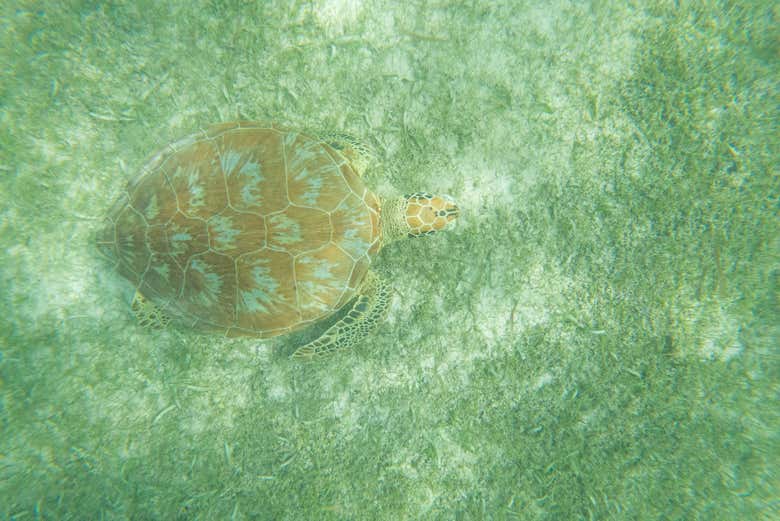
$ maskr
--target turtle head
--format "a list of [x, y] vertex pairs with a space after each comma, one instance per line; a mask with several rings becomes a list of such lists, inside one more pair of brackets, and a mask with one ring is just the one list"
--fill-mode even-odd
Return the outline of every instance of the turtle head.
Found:
[[406, 237], [418, 237], [432, 234], [445, 228], [459, 216], [459, 210], [453, 199], [446, 195], [433, 195], [421, 192], [417, 192], [403, 197], [393, 198], [382, 201], [381, 210], [381, 228], [384, 245]]
[[421, 191], [404, 197], [405, 201], [404, 221], [406, 225], [406, 231], [409, 237], [417, 237], [431, 234], [444, 229], [458, 217], [459, 211], [457, 206], [453, 199], [446, 195], [432, 195]]

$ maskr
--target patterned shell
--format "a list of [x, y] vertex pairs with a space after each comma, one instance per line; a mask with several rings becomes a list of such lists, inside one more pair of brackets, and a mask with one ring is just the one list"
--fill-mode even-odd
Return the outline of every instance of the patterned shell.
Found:
[[345, 154], [334, 146], [299, 132], [252, 122], [236, 122], [219, 125], [179, 140], [154, 155], [114, 205], [97, 242], [101, 251], [114, 261], [120, 273], [137, 287], [139, 292], [161, 308], [174, 321], [201, 331], [268, 337], [294, 331], [333, 313], [353, 298], [381, 244], [378, 199], [364, 185]]

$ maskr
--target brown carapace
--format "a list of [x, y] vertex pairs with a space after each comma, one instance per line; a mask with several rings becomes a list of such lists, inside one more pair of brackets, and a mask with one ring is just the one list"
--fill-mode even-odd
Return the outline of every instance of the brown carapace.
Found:
[[241, 121], [213, 126], [172, 143], [153, 156], [130, 183], [113, 206], [98, 239], [98, 247], [136, 288], [134, 308], [142, 323], [174, 323], [192, 329], [234, 336], [270, 337], [295, 331], [328, 317], [347, 306], [345, 314], [319, 338], [295, 351], [295, 357], [311, 358], [350, 347], [370, 332], [383, 319], [389, 303], [390, 287], [369, 269], [381, 247], [401, 237], [426, 235], [445, 228], [458, 216], [458, 208], [450, 197], [418, 193], [402, 198], [380, 199], [365, 186], [361, 177], [369, 161], [366, 148], [351, 139], [334, 140], [334, 134], [305, 133], [270, 124]]

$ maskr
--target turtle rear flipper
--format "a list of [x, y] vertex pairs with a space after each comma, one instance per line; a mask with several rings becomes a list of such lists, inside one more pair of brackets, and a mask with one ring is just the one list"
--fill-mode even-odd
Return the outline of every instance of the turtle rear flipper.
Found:
[[349, 310], [346, 315], [328, 329], [317, 339], [297, 349], [293, 354], [293, 358], [308, 360], [328, 355], [348, 349], [361, 341], [378, 326], [387, 314], [391, 296], [391, 289], [389, 285], [374, 273], [369, 271], [360, 290], [359, 294], [353, 301]]
[[163, 312], [160, 308], [148, 300], [137, 290], [131, 304], [131, 308], [139, 324], [143, 327], [157, 329], [166, 327], [170, 322], [170, 317]]

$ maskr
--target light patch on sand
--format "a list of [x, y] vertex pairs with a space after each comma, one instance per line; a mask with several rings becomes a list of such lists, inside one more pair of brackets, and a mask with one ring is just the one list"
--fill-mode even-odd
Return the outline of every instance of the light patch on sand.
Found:
[[706, 308], [699, 319], [704, 326], [698, 348], [698, 357], [703, 360], [715, 360], [726, 362], [742, 354], [744, 347], [739, 338], [740, 327], [738, 322], [720, 305], [711, 305]]
[[72, 160], [72, 156], [67, 152], [68, 148], [63, 144], [54, 142], [48, 139], [32, 138], [32, 143], [31, 147], [39, 152], [45, 164], [53, 166], [68, 162]]
[[413, 81], [415, 78], [414, 66], [410, 61], [407, 53], [399, 49], [394, 49], [393, 51], [389, 52], [384, 62], [384, 73], [389, 76], [395, 76], [400, 79], [408, 81]]
[[[433, 301], [441, 321], [446, 323], [444, 329], [455, 331], [468, 331], [469, 337], [480, 337], [479, 348], [475, 350], [473, 342], [458, 342], [458, 335], [450, 338], [425, 336], [397, 348], [410, 356], [408, 364], [402, 368], [378, 366], [368, 361], [355, 368], [352, 387], [371, 389], [413, 389], [429, 378], [439, 378], [465, 385], [470, 383], [475, 363], [503, 356], [515, 348], [510, 340], [527, 329], [545, 324], [552, 320], [557, 310], [566, 307], [568, 297], [577, 283], [555, 266], [540, 257], [521, 275], [519, 292], [511, 293], [499, 287], [482, 287], [473, 305], [455, 309], [448, 307], [446, 299], [434, 295]], [[395, 306], [389, 322], [404, 321], [404, 313], [410, 311]], [[537, 389], [543, 387], [549, 381], [539, 380]]]
[[315, 3], [313, 10], [316, 18], [318, 22], [329, 36], [337, 36], [349, 31], [351, 27], [355, 25], [364, 7], [362, 0], [322, 0]]
[[41, 237], [35, 248], [20, 246], [7, 250], [7, 262], [20, 267], [20, 271], [27, 272], [27, 281], [24, 286], [20, 285], [18, 289], [28, 295], [28, 313], [31, 319], [35, 321], [50, 313], [58, 320], [71, 319], [75, 309], [80, 318], [98, 319], [102, 313], [100, 308], [93, 305], [95, 297], [91, 273], [93, 259], [85, 259], [81, 246], [85, 241], [83, 237], [77, 238], [48, 235]]
[[[250, 382], [254, 376], [252, 367], [234, 363], [226, 363], [226, 360], [216, 360], [209, 366], [210, 370], [197, 375], [197, 388], [203, 388], [195, 394], [199, 400], [193, 400], [193, 404], [199, 403], [188, 409], [187, 416], [179, 420], [183, 429], [189, 428], [191, 432], [196, 433], [206, 430], [223, 429], [232, 429], [235, 425], [235, 419], [245, 408], [249, 402], [249, 397], [251, 390]], [[214, 353], [224, 352], [224, 346], [214, 346]]]
[[549, 373], [544, 373], [538, 377], [534, 382], [532, 386], [533, 390], [537, 391], [539, 390], [553, 381], [553, 376]]
[[474, 481], [474, 466], [477, 461], [477, 457], [469, 450], [458, 443], [446, 428], [438, 430], [438, 435], [433, 443], [436, 452], [437, 464], [438, 468], [453, 474], [462, 479], [469, 481]]
[[439, 488], [428, 473], [421, 474], [418, 470], [420, 463], [420, 454], [407, 448], [402, 448], [394, 454], [393, 464], [387, 468], [390, 474], [392, 479], [402, 478], [414, 482], [415, 486], [412, 488], [413, 494], [411, 501], [418, 505], [418, 512], [424, 514], [428, 512], [435, 506], [436, 502], [442, 494]]
[[555, 264], [547, 263], [544, 258], [539, 257], [525, 274], [521, 291], [516, 295], [517, 305], [514, 316], [516, 326], [520, 330], [546, 323], [550, 318], [550, 311], [563, 305], [567, 294], [571, 293], [576, 284], [574, 280], [564, 274]]
[[560, 10], [546, 3], [539, 3], [536, 7], [529, 9], [524, 13], [523, 20], [526, 25], [525, 30], [531, 32], [535, 31], [551, 40], [557, 40], [558, 38], [556, 27], [559, 23], [562, 14]]
[[741, 326], [729, 311], [727, 303], [723, 303], [714, 299], [703, 301], [689, 301], [688, 305], [677, 309], [674, 314], [678, 321], [677, 343], [680, 347], [682, 356], [694, 356], [703, 361], [717, 361], [726, 362], [742, 354], [744, 347], [740, 339]]
[[343, 391], [337, 396], [332, 403], [333, 413], [335, 417], [342, 418], [346, 413], [352, 409], [352, 405], [351, 407], [349, 392]]
[[[512, 173], [505, 171], [503, 167], [492, 164], [489, 158], [485, 158], [484, 153], [477, 150], [467, 150], [463, 156], [458, 159], [459, 173], [464, 176], [467, 180], [462, 192], [457, 195], [459, 205], [464, 209], [461, 218], [465, 220], [479, 217], [481, 208], [512, 207], [516, 200], [515, 184]], [[490, 211], [484, 216], [493, 215]]]
[[271, 365], [270, 369], [265, 376], [265, 382], [267, 386], [266, 396], [269, 400], [278, 401], [285, 400], [289, 395], [292, 390], [287, 378], [287, 376], [283, 370], [273, 368]]
[[554, 266], [544, 262], [544, 258], [539, 258], [536, 263], [532, 264], [522, 277], [519, 291], [515, 293], [507, 293], [491, 288], [482, 288], [476, 306], [477, 315], [479, 319], [476, 327], [489, 344], [498, 342], [507, 335], [517, 334], [526, 329], [547, 323], [555, 309], [563, 305], [565, 297], [574, 286], [574, 282]]
[[351, 439], [352, 436], [361, 429], [361, 420], [365, 406], [361, 404], [355, 403], [352, 397], [351, 390], [338, 392], [330, 403], [331, 415], [338, 420], [339, 436], [345, 439]]

